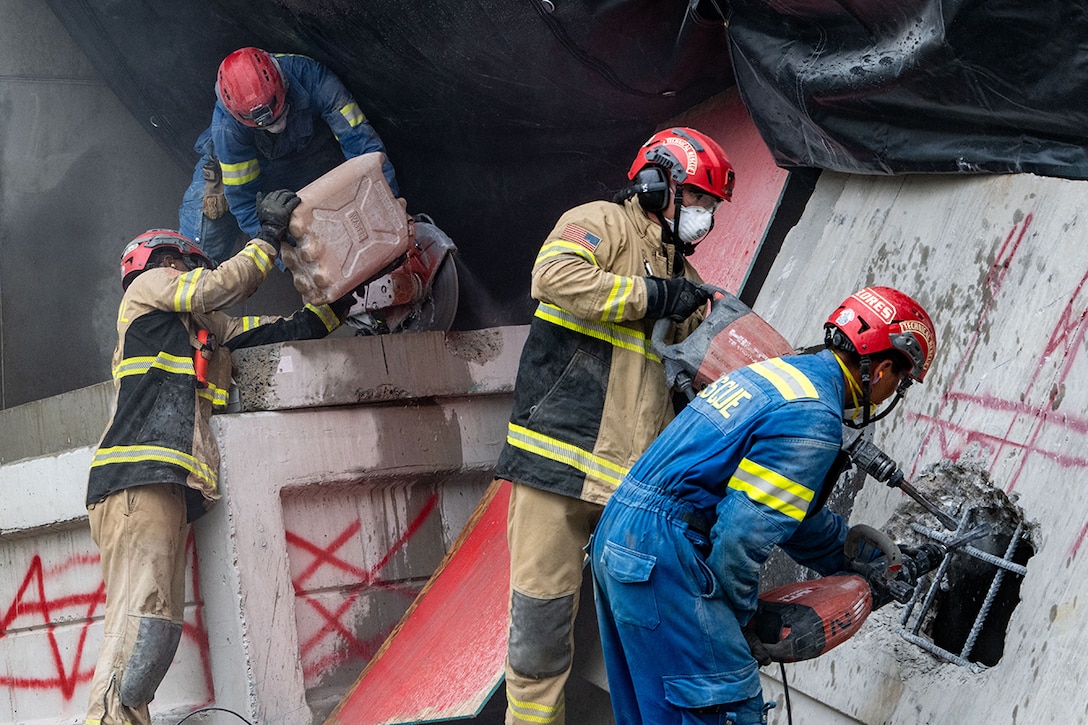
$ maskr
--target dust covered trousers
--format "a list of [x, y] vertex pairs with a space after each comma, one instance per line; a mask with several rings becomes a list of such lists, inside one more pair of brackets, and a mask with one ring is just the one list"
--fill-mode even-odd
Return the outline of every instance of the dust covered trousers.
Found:
[[[231, 370], [230, 350], [292, 339], [323, 337], [340, 323], [329, 307], [308, 307], [289, 317], [231, 317], [216, 311], [247, 299], [269, 273], [275, 251], [269, 244], [256, 239], [215, 270], [204, 269], [182, 272], [167, 268], [147, 269], [134, 279], [123, 296], [117, 319], [118, 342], [112, 361], [115, 409], [91, 462], [86, 499], [93, 537], [100, 548], [106, 592], [105, 634], [91, 686], [87, 723], [149, 723], [148, 703], [169, 666], [181, 636], [184, 594], [185, 546], [189, 521], [197, 519], [218, 497], [219, 456], [209, 423], [213, 407], [226, 406]], [[219, 344], [208, 359], [206, 388], [197, 385], [193, 356], [199, 330], [208, 331]]]
[[[623, 204], [596, 202], [570, 209], [558, 221], [539, 252], [532, 273], [532, 294], [539, 302], [520, 361], [506, 443], [497, 463], [497, 476], [513, 481], [508, 530], [511, 558], [511, 623], [507, 667], [508, 723], [565, 723], [563, 692], [573, 658], [573, 625], [583, 573], [584, 548], [602, 508], [627, 470], [673, 415], [660, 360], [650, 349], [649, 338], [654, 321], [645, 319], [647, 300], [645, 276], [667, 277], [683, 274], [698, 282], [697, 274], [670, 245], [662, 245], [660, 230], [631, 198]], [[699, 321], [695, 316], [682, 329], [688, 329]]]
[[617, 722], [651, 725], [730, 721], [742, 725], [765, 722], [757, 665], [741, 631], [756, 610], [760, 568], [776, 544], [798, 562], [826, 575], [842, 570], [846, 525], [843, 518], [822, 507], [835, 481], [831, 475], [841, 444], [845, 382], [838, 362], [829, 350], [815, 355], [792, 356], [757, 363], [725, 375], [706, 387], [644, 453], [605, 508], [590, 548], [598, 614], [611, 697]]

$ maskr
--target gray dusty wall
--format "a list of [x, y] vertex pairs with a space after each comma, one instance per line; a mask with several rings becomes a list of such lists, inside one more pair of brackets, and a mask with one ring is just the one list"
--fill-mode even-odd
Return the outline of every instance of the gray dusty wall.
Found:
[[[107, 380], [114, 339], [113, 323], [121, 293], [117, 263], [125, 243], [145, 229], [177, 226], [177, 207], [192, 172], [171, 159], [141, 127], [90, 64], [43, 0], [13, 0], [0, 3], [0, 408], [6, 408]], [[277, 273], [247, 305], [262, 312], [285, 313], [302, 304], [287, 275]]]

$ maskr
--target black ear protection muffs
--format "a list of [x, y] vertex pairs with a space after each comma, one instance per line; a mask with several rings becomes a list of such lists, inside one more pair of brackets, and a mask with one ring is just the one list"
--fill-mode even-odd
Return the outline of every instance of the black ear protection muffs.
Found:
[[668, 178], [665, 171], [661, 168], [656, 166], [648, 166], [638, 171], [632, 182], [632, 188], [636, 194], [640, 205], [644, 211], [652, 213], [664, 211], [668, 204], [670, 195]]

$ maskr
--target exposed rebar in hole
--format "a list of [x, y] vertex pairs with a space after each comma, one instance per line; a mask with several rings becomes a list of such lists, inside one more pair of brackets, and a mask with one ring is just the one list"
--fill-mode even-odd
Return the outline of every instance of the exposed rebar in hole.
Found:
[[[993, 487], [986, 470], [976, 464], [942, 461], [927, 469], [913, 482], [917, 489], [961, 521], [961, 532], [985, 523], [991, 533], [947, 555], [939, 568], [919, 587], [914, 599], [906, 606], [900, 621], [903, 637], [947, 661], [963, 665], [992, 666], [1001, 660], [1008, 623], [1020, 599], [1020, 588], [1026, 564], [1036, 550], [1032, 542], [1035, 526], [1025, 521], [1023, 511], [999, 489]], [[941, 530], [934, 517], [909, 499], [899, 507], [886, 528], [892, 537], [908, 546], [955, 538], [955, 534]]]

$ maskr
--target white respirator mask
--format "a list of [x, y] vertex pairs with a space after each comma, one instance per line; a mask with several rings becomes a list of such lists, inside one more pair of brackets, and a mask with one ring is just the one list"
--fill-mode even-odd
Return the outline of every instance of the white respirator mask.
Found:
[[681, 207], [679, 211], [678, 228], [676, 232], [679, 239], [686, 244], [692, 244], [703, 238], [711, 229], [713, 225], [714, 215], [713, 211], [698, 206]]

